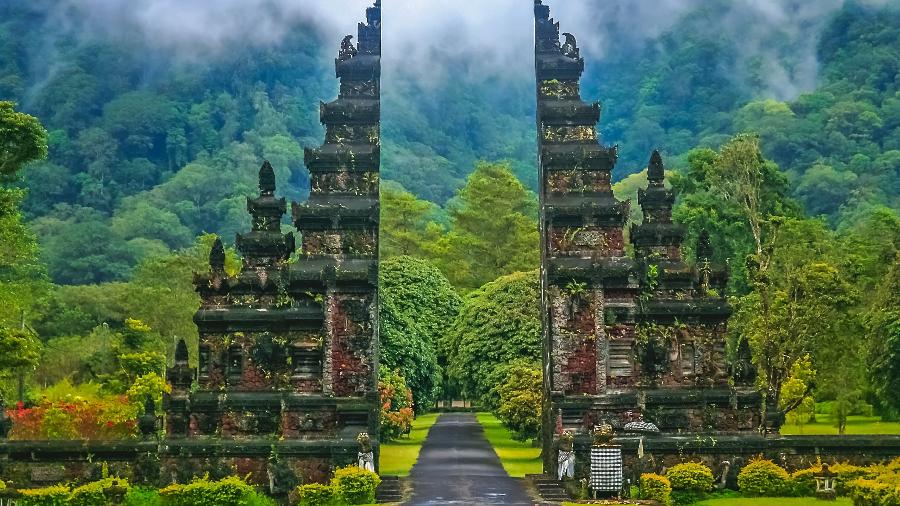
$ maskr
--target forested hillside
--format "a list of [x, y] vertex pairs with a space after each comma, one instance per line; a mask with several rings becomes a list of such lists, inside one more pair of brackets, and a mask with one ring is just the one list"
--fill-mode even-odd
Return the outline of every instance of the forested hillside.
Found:
[[[299, 25], [278, 43], [237, 46], [224, 55], [183, 59], [172, 49], [135, 36], [132, 40], [118, 32], [86, 34], [76, 18], [63, 25], [40, 4], [14, 3], [0, 7], [0, 98], [18, 102], [23, 110], [38, 117], [50, 132], [50, 158], [24, 171], [23, 184], [29, 191], [23, 209], [39, 239], [51, 278], [58, 283], [75, 284], [125, 279], [142, 258], [190, 245], [197, 234], [216, 231], [228, 239], [246, 224], [243, 198], [252, 184], [253, 167], [266, 157], [279, 169], [287, 198], [303, 199], [307, 186], [301, 146], [314, 144], [321, 133], [316, 105], [336, 92], [328, 66], [334, 41], [326, 41], [309, 25]], [[603, 56], [588, 61], [585, 95], [604, 102], [604, 142], [621, 144], [618, 178], [637, 171], [654, 146], [675, 157], [698, 145], [715, 147], [737, 131], [756, 131], [762, 134], [764, 152], [787, 172], [792, 190], [811, 214], [826, 214], [833, 224], [862, 205], [883, 204], [899, 206], [900, 110], [896, 80], [900, 36], [897, 10], [852, 4], [797, 33], [783, 33], [771, 27], [772, 61], [747, 53], [739, 32], [705, 29], [718, 23], [726, 27], [736, 15], [765, 24], [727, 2], [715, 2], [692, 9], [654, 40], [607, 48]], [[448, 80], [425, 83], [412, 67], [400, 66], [384, 91], [384, 178], [397, 181], [418, 197], [443, 205], [461, 185], [478, 160], [509, 160], [516, 176], [532, 190], [536, 184], [533, 83], [514, 72], [481, 76], [464, 57], [445, 56]], [[810, 73], [800, 44], [808, 38], [818, 39], [818, 79], [814, 88], [784, 103], [774, 99], [773, 74], [793, 71]]]

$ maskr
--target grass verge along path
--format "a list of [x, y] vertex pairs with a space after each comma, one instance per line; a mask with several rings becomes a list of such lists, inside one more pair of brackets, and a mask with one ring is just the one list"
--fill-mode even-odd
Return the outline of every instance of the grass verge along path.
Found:
[[482, 425], [486, 437], [492, 446], [507, 473], [513, 477], [522, 477], [527, 474], [536, 474], [542, 472], [542, 463], [540, 457], [540, 448], [532, 447], [531, 442], [521, 442], [513, 440], [510, 433], [493, 414], [482, 412], [476, 414], [478, 422]]
[[[713, 499], [699, 502], [694, 506], [819, 506], [827, 502], [811, 497], [754, 497], [750, 498], [731, 498]], [[839, 498], [834, 501], [828, 501], [827, 504], [838, 506], [852, 506], [852, 501], [847, 498]]]
[[404, 437], [389, 443], [380, 445], [380, 474], [387, 475], [407, 476], [418, 458], [421, 447], [431, 427], [437, 419], [439, 412], [420, 415], [413, 421], [411, 433], [408, 438]]
[[[879, 417], [849, 416], [846, 428], [846, 434], [900, 434], [900, 422], [883, 422]], [[816, 414], [817, 422], [804, 424], [800, 426], [792, 424], [784, 424], [779, 432], [788, 435], [835, 435], [839, 433], [829, 414]]]

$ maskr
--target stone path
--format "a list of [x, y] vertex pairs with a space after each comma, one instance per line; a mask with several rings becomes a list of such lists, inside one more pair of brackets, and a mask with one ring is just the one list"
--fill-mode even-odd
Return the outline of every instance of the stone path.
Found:
[[474, 414], [468, 413], [446, 413], [441, 415], [431, 429], [423, 445], [417, 462], [411, 470], [410, 477], [413, 489], [412, 498], [404, 504], [412, 506], [465, 505], [493, 505], [497, 504], [527, 506], [536, 504], [526, 492], [522, 482], [508, 476], [494, 452]]

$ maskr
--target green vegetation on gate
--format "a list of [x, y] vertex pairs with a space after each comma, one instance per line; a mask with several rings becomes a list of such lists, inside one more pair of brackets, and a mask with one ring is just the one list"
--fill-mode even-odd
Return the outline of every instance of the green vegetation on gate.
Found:
[[512, 434], [493, 414], [482, 412], [476, 415], [478, 421], [484, 430], [485, 435], [497, 455], [500, 459], [504, 469], [511, 477], [522, 477], [528, 474], [538, 474], [542, 472], [542, 462], [540, 456], [541, 448], [533, 446], [530, 442], [523, 442], [515, 440]]

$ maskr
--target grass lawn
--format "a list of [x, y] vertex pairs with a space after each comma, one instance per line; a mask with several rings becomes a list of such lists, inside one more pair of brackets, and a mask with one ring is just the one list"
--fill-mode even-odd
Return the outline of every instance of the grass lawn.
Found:
[[852, 506], [852, 501], [847, 498], [839, 498], [834, 501], [825, 501], [817, 499], [813, 497], [789, 497], [785, 498], [733, 498], [713, 499], [696, 503], [697, 506], [821, 506], [825, 504], [839, 506]]
[[418, 458], [421, 447], [431, 427], [435, 422], [440, 413], [431, 413], [418, 416], [413, 422], [411, 433], [408, 438], [405, 437], [387, 444], [382, 444], [380, 448], [380, 473], [384, 475], [390, 475], [407, 476]]
[[[882, 422], [879, 417], [849, 416], [847, 424], [846, 434], [900, 434], [900, 422]], [[807, 435], [835, 435], [838, 433], [837, 429], [831, 421], [829, 414], [816, 414], [817, 422], [804, 424], [801, 426], [790, 424], [785, 424], [781, 429], [781, 434], [792, 435], [798, 434]]]
[[513, 477], [522, 477], [526, 474], [542, 473], [542, 463], [540, 457], [540, 448], [532, 447], [531, 442], [521, 442], [513, 440], [509, 431], [501, 425], [500, 421], [493, 415], [489, 413], [477, 413], [477, 419], [484, 429], [486, 437], [493, 447], [507, 473]]
[[[852, 506], [852, 501], [847, 498], [839, 498], [835, 501], [824, 501], [810, 497], [799, 498], [795, 497], [788, 497], [786, 498], [728, 498], [712, 499], [696, 503], [695, 506], [821, 506], [825, 505], [844, 506]], [[562, 506], [578, 506], [585, 503], [578, 503], [566, 502]]]

